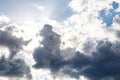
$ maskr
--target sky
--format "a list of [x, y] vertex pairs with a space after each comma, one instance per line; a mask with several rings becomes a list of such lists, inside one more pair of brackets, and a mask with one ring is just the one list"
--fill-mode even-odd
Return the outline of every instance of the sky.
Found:
[[120, 78], [120, 0], [0, 0], [0, 80], [58, 80], [119, 80]]
[[[70, 8], [70, 7], [67, 6], [67, 4], [71, 1], [69, 0], [59, 0], [61, 1], [53, 0], [44, 0], [46, 1], [42, 0], [23, 0], [19, 1], [13, 0], [9, 1], [11, 0], [1, 0], [0, 6], [1, 4], [0, 13], [3, 14], [8, 15], [11, 19], [11, 20], [16, 22], [19, 23], [23, 23], [24, 20], [33, 18], [34, 17], [39, 14], [40, 15], [42, 14], [43, 16], [43, 14], [52, 19], [55, 19], [60, 21], [63, 20], [73, 14], [73, 13]], [[44, 10], [39, 8], [40, 7], [44, 7]], [[38, 11], [41, 10], [43, 11]], [[47, 16], [48, 15], [50, 16]]]

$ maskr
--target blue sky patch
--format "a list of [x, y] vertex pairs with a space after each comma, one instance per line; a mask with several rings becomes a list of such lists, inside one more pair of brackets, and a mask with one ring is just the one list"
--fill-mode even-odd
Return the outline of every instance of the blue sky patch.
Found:
[[68, 5], [70, 1], [71, 0], [58, 0], [60, 1], [56, 0], [19, 0], [21, 1], [17, 0], [0, 0], [0, 14], [4, 14], [9, 16], [12, 21], [17, 23], [17, 22], [19, 23], [20, 21], [20, 23], [24, 21], [25, 19], [30, 18], [33, 16], [34, 17], [35, 17], [34, 15], [36, 14], [36, 10], [34, 6], [33, 5], [45, 6], [45, 9], [47, 10], [43, 11], [49, 13], [50, 7], [52, 7], [52, 12], [50, 18], [51, 19], [53, 19], [57, 21], [62, 21], [67, 18], [74, 14], [74, 13]]
[[104, 9], [99, 12], [100, 17], [102, 20], [104, 24], [105, 22], [106, 26], [111, 26], [113, 22], [113, 18], [117, 15], [119, 15], [120, 17], [120, 12], [116, 12], [115, 10], [119, 7], [119, 4], [117, 2], [113, 2], [112, 5], [113, 9], [109, 9], [109, 10]]
[[118, 3], [114, 1], [112, 4], [113, 9], [117, 9], [119, 6], [119, 4]]

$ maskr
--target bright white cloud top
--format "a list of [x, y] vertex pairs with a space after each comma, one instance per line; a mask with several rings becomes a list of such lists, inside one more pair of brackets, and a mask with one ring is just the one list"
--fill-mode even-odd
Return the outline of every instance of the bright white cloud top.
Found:
[[[64, 0], [58, 1], [60, 0], [48, 0], [44, 1], [44, 0], [39, 1], [39, 0], [34, 1], [30, 0], [20, 1], [7, 1], [1, 0], [0, 7], [5, 9], [4, 3], [9, 10], [4, 10], [0, 9], [0, 13], [2, 13], [0, 17], [0, 50], [1, 61], [6, 63], [0, 63], [0, 70], [1, 80], [41, 80], [118, 80], [120, 75], [120, 67], [119, 63], [120, 59], [120, 6], [120, 0]], [[2, 70], [1, 65], [7, 66]], [[48, 27], [43, 27], [46, 23]], [[48, 39], [49, 35], [51, 40]], [[4, 59], [4, 54], [5, 55], [5, 61]], [[52, 25], [53, 31], [51, 28]], [[12, 74], [12, 76], [8, 74]], [[18, 5], [16, 4], [21, 3]], [[22, 78], [19, 77], [22, 76]]]

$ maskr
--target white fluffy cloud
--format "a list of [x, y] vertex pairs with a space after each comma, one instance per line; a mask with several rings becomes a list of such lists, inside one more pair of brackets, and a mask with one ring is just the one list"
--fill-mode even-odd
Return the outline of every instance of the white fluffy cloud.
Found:
[[[103, 21], [97, 17], [99, 17], [99, 11], [103, 10], [104, 9], [108, 9], [108, 10], [112, 8], [112, 5], [111, 5], [113, 1], [115, 1], [119, 3], [120, 3], [120, 1], [118, 0], [72, 0], [69, 4], [69, 5], [72, 9], [72, 10], [76, 12], [75, 14], [70, 17], [66, 20], [64, 21], [64, 25], [68, 26], [67, 27], [67, 30], [71, 30], [69, 32], [63, 33], [66, 35], [64, 35], [62, 40], [67, 44], [63, 47], [67, 46], [65, 47], [71, 46], [79, 49], [76, 49], [81, 51], [83, 46], [83, 42], [84, 44], [86, 40], [90, 38], [94, 40], [94, 41], [98, 41], [101, 40], [108, 39], [108, 40], [113, 42], [113, 41], [117, 40], [117, 38], [113, 28], [106, 27], [106, 25], [102, 23]], [[116, 16], [114, 19], [113, 25], [118, 25], [119, 17], [120, 16]], [[115, 27], [118, 28], [120, 27]], [[71, 28], [72, 26], [72, 30]]]
[[2, 25], [10, 23], [11, 19], [10, 21], [10, 18], [4, 15], [1, 15], [0, 18], [0, 26], [4, 26]]
[[97, 11], [107, 7], [111, 7], [109, 5], [112, 1], [113, 0], [107, 1], [109, 0], [104, 1], [106, 0], [90, 0], [92, 1], [88, 0], [72, 0], [69, 5], [73, 10], [78, 12], [82, 12], [87, 10], [88, 12], [88, 10], [91, 11], [95, 10], [93, 11], [97, 10]]

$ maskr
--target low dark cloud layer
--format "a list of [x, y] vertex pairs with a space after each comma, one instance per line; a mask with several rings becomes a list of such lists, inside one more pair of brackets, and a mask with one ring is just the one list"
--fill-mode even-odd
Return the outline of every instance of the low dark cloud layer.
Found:
[[[82, 53], [78, 51], [75, 51], [73, 56], [72, 57], [68, 59], [63, 59], [68, 56], [60, 54], [64, 51], [60, 50], [60, 36], [56, 33], [52, 31], [52, 26], [48, 25], [45, 25], [41, 32], [41, 34], [43, 37], [43, 41], [40, 43], [44, 46], [39, 48], [35, 49], [33, 56], [36, 62], [36, 65], [35, 63], [34, 67], [39, 68], [47, 68], [51, 69], [52, 72], [57, 72], [61, 71], [66, 74], [70, 75], [72, 77], [79, 78], [80, 75], [83, 75], [91, 80], [108, 80], [112, 79], [115, 80], [119, 80], [120, 72], [120, 51], [119, 53], [120, 46], [120, 42], [116, 42], [112, 43], [108, 41], [101, 41], [97, 44], [96, 49], [96, 50], [91, 52], [91, 55], [85, 55], [88, 53]], [[88, 45], [84, 45], [86, 48], [90, 46]], [[69, 50], [68, 53], [69, 55]], [[66, 54], [65, 52], [64, 54]]]
[[100, 80], [108, 77], [113, 78], [114, 78], [114, 80], [116, 80], [116, 78], [120, 76], [119, 73], [120, 75], [120, 66], [119, 64], [120, 60], [120, 56], [119, 52], [116, 52], [115, 49], [119, 49], [119, 47], [115, 45], [119, 44], [117, 41], [117, 44], [113, 44], [110, 42], [102, 42], [102, 41], [97, 45], [96, 49], [98, 49], [94, 52], [92, 52], [92, 54], [90, 58], [90, 62], [87, 64], [88, 66], [87, 68], [83, 70], [80, 74], [83, 74], [88, 77], [92, 79], [93, 80], [100, 79]]

